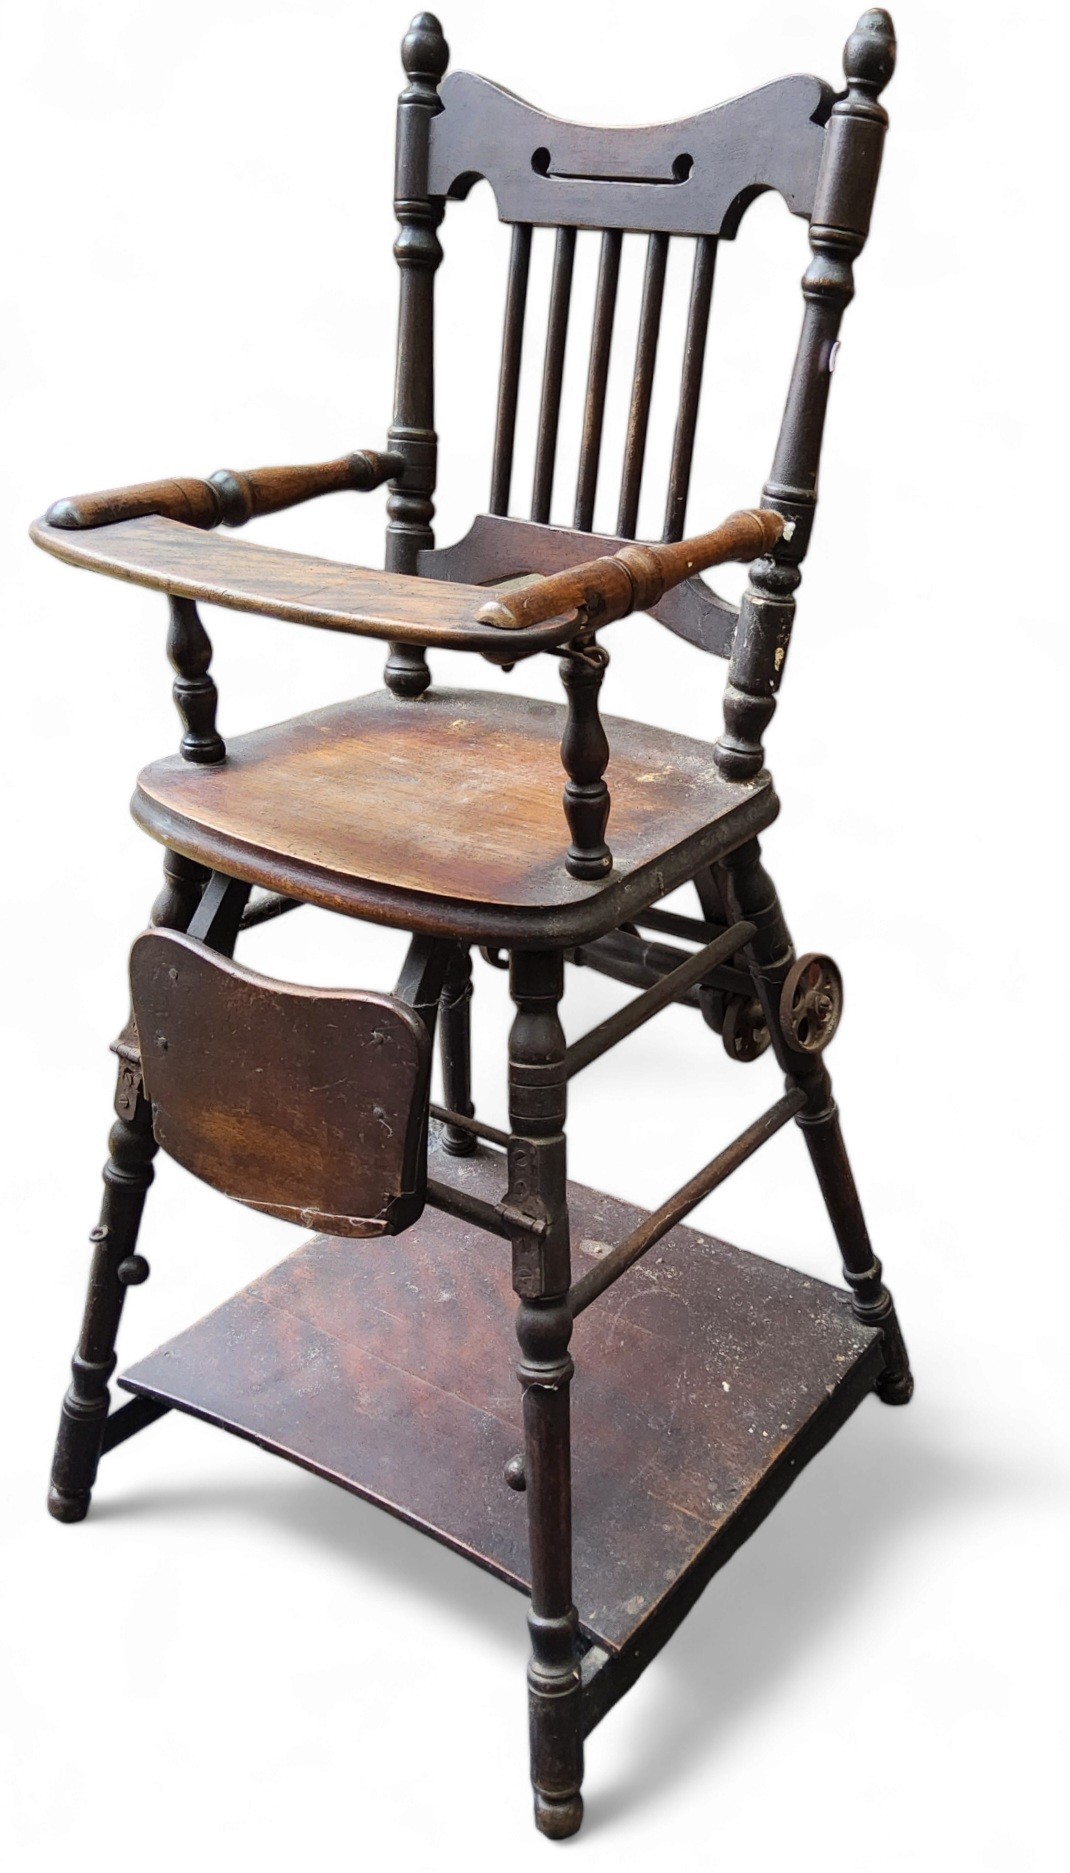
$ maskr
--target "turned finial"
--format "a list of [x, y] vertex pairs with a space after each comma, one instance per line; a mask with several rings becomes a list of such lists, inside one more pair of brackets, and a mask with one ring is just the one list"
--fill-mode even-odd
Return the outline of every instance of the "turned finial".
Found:
[[438, 84], [445, 72], [449, 58], [449, 48], [438, 19], [432, 13], [422, 12], [415, 16], [402, 42], [401, 53], [403, 67], [408, 77], [414, 81], [422, 80], [434, 87]]
[[896, 53], [895, 29], [890, 15], [884, 8], [871, 8], [862, 14], [854, 31], [846, 42], [843, 58], [844, 71], [850, 90], [860, 90], [875, 100], [891, 79], [895, 69]]

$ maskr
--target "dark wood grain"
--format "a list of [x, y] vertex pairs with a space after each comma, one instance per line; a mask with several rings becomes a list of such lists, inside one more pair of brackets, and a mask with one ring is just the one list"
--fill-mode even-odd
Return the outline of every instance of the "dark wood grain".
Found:
[[[429, 187], [428, 158], [432, 122], [441, 108], [438, 89], [450, 52], [437, 17], [424, 11], [415, 16], [400, 48], [407, 83], [398, 100], [394, 200], [398, 229], [393, 251], [400, 272], [393, 416], [388, 436], [389, 446], [402, 456], [403, 468], [389, 486], [385, 565], [391, 573], [415, 574], [419, 552], [433, 547], [434, 494], [437, 475], [437, 434], [435, 429], [434, 320], [435, 275], [443, 255], [437, 232], [445, 205]], [[397, 694], [413, 697], [424, 692], [431, 678], [422, 644], [400, 634], [391, 647], [384, 673], [387, 684]]]
[[[503, 1464], [521, 1447], [521, 1410], [508, 1355], [512, 1303], [507, 1255], [497, 1241], [443, 1213], [427, 1211], [396, 1251], [323, 1239], [308, 1245], [213, 1314], [123, 1374], [121, 1384], [211, 1419], [378, 1503], [523, 1590], [529, 1583], [525, 1501], [501, 1481]], [[574, 1387], [574, 1582], [581, 1627], [616, 1655], [638, 1640], [741, 1515], [832, 1394], [871, 1387], [880, 1363], [879, 1336], [854, 1320], [846, 1293], [678, 1225], [649, 1260], [623, 1276], [610, 1301], [592, 1306], [576, 1325], [571, 1347], [579, 1377]], [[645, 1211], [571, 1183], [569, 1193], [578, 1274], [641, 1223]], [[501, 1158], [482, 1149], [463, 1161], [433, 1153], [434, 1174], [489, 1198], [500, 1190]]]
[[811, 213], [824, 142], [823, 128], [834, 96], [831, 88], [812, 76], [792, 76], [677, 123], [636, 128], [595, 128], [558, 121], [483, 78], [460, 71], [447, 78], [440, 91], [442, 110], [430, 129], [429, 187], [432, 195], [463, 198], [479, 176], [490, 182], [502, 220], [546, 225], [733, 236], [746, 205], [765, 189], [777, 190], [795, 215]]
[[131, 954], [131, 984], [147, 1093], [152, 1101], [154, 1136], [167, 1153], [199, 1178], [253, 1209], [341, 1236], [391, 1235], [411, 1223], [422, 1209], [425, 1166], [422, 1148], [430, 1072], [430, 1043], [424, 1023], [403, 1002], [368, 991], [310, 989], [263, 978], [183, 934], [153, 930], [138, 938]]
[[777, 804], [768, 781], [729, 786], [717, 773], [706, 744], [611, 717], [605, 719], [612, 753], [607, 777], [614, 798], [614, 872], [600, 883], [571, 878], [564, 867], [560, 745], [566, 714], [560, 706], [514, 695], [434, 689], [414, 707], [383, 692], [230, 740], [226, 764], [198, 769], [175, 757], [153, 764], [140, 775], [132, 810], [141, 825], [189, 857], [282, 893], [380, 920], [481, 941], [576, 942], [619, 923], [690, 875], [702, 852], [715, 856], [774, 818]]
[[[529, 574], [558, 572], [589, 560], [592, 552], [611, 554], [630, 543], [630, 536], [597, 534], [534, 523], [517, 517], [493, 514], [476, 516], [466, 536], [451, 545], [420, 556], [420, 573], [431, 578], [486, 584]], [[679, 637], [707, 653], [726, 658], [730, 656], [739, 608], [721, 598], [699, 578], [690, 578], [669, 589], [660, 600], [649, 606], [650, 615]]]
[[655, 605], [666, 590], [713, 566], [736, 560], [750, 559], [770, 551], [780, 537], [785, 522], [771, 510], [750, 510], [730, 515], [718, 528], [689, 540], [650, 546], [627, 543], [612, 557], [593, 560], [512, 591], [504, 591], [483, 602], [478, 614], [481, 620], [511, 630], [529, 629], [562, 615], [581, 613], [586, 623], [597, 627]]
[[170, 520], [151, 516], [81, 532], [63, 531], [38, 521], [31, 530], [36, 543], [65, 562], [176, 596], [307, 625], [368, 636], [514, 657], [558, 645], [575, 632], [575, 613], [566, 613], [521, 641], [512, 639], [504, 647], [500, 630], [477, 620], [488, 596], [484, 589], [458, 584], [447, 586], [411, 575], [375, 571], [269, 547], [246, 540], [225, 539]]
[[244, 471], [218, 470], [206, 479], [164, 479], [88, 495], [62, 498], [51, 506], [46, 517], [49, 526], [63, 530], [93, 528], [154, 514], [190, 525], [207, 528], [222, 524], [235, 528], [257, 517], [281, 511], [331, 492], [370, 491], [398, 472], [402, 458], [391, 452], [358, 451], [320, 464], [272, 467]]

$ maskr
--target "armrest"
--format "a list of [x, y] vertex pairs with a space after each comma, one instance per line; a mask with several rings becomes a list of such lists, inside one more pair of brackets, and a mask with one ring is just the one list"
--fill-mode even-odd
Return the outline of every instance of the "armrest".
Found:
[[719, 563], [756, 558], [772, 549], [785, 531], [784, 517], [770, 510], [747, 510], [732, 514], [719, 528], [689, 540], [658, 545], [627, 545], [614, 555], [593, 560], [548, 577], [517, 592], [498, 596], [481, 607], [477, 614], [480, 621], [510, 631], [530, 628], [580, 608], [586, 615], [586, 626], [595, 629], [655, 604], [672, 587]]
[[46, 514], [47, 525], [64, 530], [87, 529], [155, 515], [207, 530], [221, 524], [236, 528], [251, 519], [288, 508], [324, 494], [345, 490], [370, 491], [403, 472], [403, 456], [393, 451], [358, 451], [328, 462], [304, 466], [267, 467], [243, 472], [219, 470], [206, 479], [193, 478], [162, 480], [56, 501]]

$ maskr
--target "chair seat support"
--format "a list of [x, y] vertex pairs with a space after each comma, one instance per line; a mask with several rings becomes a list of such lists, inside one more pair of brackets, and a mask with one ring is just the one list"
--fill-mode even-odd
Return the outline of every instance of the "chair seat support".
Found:
[[565, 1076], [571, 1078], [700, 981], [715, 967], [746, 946], [756, 933], [755, 925], [742, 921], [733, 925], [613, 1015], [571, 1045], [565, 1053]]
[[797, 1088], [788, 1092], [663, 1204], [607, 1256], [573, 1284], [568, 1295], [570, 1308], [574, 1319], [697, 1206], [699, 1202], [722, 1182], [795, 1116], [807, 1102], [807, 1095]]

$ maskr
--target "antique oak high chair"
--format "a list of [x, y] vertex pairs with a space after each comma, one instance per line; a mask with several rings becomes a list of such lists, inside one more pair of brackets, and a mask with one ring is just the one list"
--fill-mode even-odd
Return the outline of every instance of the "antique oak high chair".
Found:
[[[895, 47], [889, 14], [869, 10], [846, 45], [844, 91], [796, 75], [682, 122], [643, 129], [591, 129], [553, 120], [478, 76], [445, 73], [449, 51], [436, 18], [419, 14], [404, 41], [396, 180], [400, 305], [395, 410], [386, 448], [321, 464], [160, 482], [57, 502], [32, 534], [59, 559], [167, 593], [182, 748], [139, 776], [134, 818], [166, 847], [165, 887], [131, 955], [132, 1019], [120, 1039], [117, 1105], [82, 1332], [62, 1413], [48, 1506], [62, 1522], [86, 1516], [100, 1456], [174, 1406], [237, 1432], [388, 1508], [531, 1594], [531, 1767], [538, 1827], [557, 1838], [580, 1827], [583, 1740], [671, 1634], [708, 1581], [869, 1391], [900, 1405], [913, 1390], [904, 1341], [867, 1234], [822, 1056], [841, 1009], [841, 980], [827, 956], [796, 956], [756, 839], [779, 810], [761, 743], [775, 706], [812, 521], [830, 372], [877, 181]], [[651, 1215], [566, 1181], [567, 1081], [671, 1002], [696, 1007], [739, 1062], [773, 1047], [785, 1094]], [[717, 246], [767, 188], [810, 224], [801, 339], [763, 506], [682, 540]], [[452, 548], [434, 548], [433, 294], [443, 212], [485, 177], [511, 238], [489, 512]], [[157, 1146], [228, 1196], [321, 1233], [278, 1268], [122, 1377], [132, 1401], [108, 1409], [124, 1293], [149, 1273], [135, 1242]], [[385, 690], [223, 743], [198, 601], [390, 641]], [[802, 1131], [843, 1257], [847, 1294], [676, 1226], [710, 1192], [793, 1117]], [[729, 665], [722, 734], [713, 746], [599, 713], [603, 629], [637, 609]], [[412, 941], [394, 994], [291, 986], [231, 960], [240, 931], [304, 903], [406, 929]], [[213, 532], [328, 492], [389, 486], [385, 573], [231, 541]], [[670, 239], [693, 238], [693, 274], [662, 542], [634, 543]], [[623, 236], [645, 237], [645, 270], [614, 537], [591, 532]], [[549, 524], [574, 257], [579, 229], [600, 230], [600, 252], [572, 528]], [[469, 1092], [470, 947], [510, 967], [509, 1134], [477, 1121]], [[512, 471], [532, 229], [556, 229], [530, 520], [511, 514]], [[427, 646], [509, 667], [540, 652], [560, 657], [565, 703], [431, 686]], [[558, 1018], [566, 962], [582, 963], [639, 989], [625, 1008], [567, 1047]], [[524, 1424], [503, 1344], [509, 1288], [495, 1239], [511, 1244]], [[738, 609], [697, 576], [719, 562], [754, 561]], [[573, 1323], [618, 1280], [612, 1320], [596, 1305], [577, 1331], [576, 1480], [572, 1481], [569, 1395]], [[698, 917], [655, 908], [685, 882], [697, 886]], [[435, 1023], [442, 1039], [443, 1106], [429, 1102]]]

